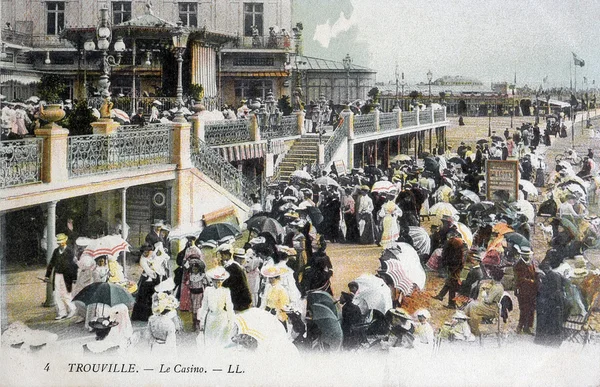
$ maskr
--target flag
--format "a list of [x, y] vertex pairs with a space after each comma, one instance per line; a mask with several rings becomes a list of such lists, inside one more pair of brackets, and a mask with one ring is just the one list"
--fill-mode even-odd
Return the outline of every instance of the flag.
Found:
[[579, 59], [575, 53], [571, 53], [573, 54], [574, 64], [576, 66], [584, 67], [585, 65], [585, 61], [581, 59]]

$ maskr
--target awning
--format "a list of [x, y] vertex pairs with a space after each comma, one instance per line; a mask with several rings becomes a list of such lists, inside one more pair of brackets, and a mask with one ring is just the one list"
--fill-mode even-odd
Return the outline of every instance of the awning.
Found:
[[[570, 103], [557, 100], [553, 99], [550, 99], [549, 102], [552, 105], [558, 106], [562, 108], [567, 108], [571, 107]], [[542, 106], [544, 105], [544, 101], [543, 101], [539, 104]]]
[[230, 77], [287, 77], [290, 75], [286, 72], [276, 71], [278, 72], [225, 72], [221, 73], [221, 76]]
[[21, 74], [17, 75], [13, 74], [2, 74], [0, 77], [0, 84], [6, 84], [11, 81], [18, 83], [24, 84], [28, 84], [40, 82], [41, 78], [37, 75], [33, 74]]
[[[267, 143], [250, 143], [240, 144], [218, 148], [218, 153], [229, 162], [247, 160], [264, 157], [268, 150], [267, 147]], [[285, 144], [283, 140], [271, 140], [271, 152], [274, 154], [281, 154], [285, 149]]]

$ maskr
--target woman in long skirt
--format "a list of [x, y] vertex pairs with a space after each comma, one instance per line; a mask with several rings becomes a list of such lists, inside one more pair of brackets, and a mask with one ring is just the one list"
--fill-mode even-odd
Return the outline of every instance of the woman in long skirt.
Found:
[[223, 281], [229, 277], [229, 273], [221, 266], [217, 266], [206, 273], [207, 277], [211, 279], [213, 283], [213, 287], [209, 287], [205, 289], [202, 305], [197, 315], [200, 327], [204, 334], [198, 335], [197, 342], [202, 347], [213, 349], [223, 348], [230, 343], [230, 339], [234, 318], [233, 305], [229, 288], [222, 287]]
[[395, 202], [395, 195], [389, 192], [386, 196], [387, 201], [382, 207], [378, 215], [382, 218], [382, 234], [380, 244], [382, 247], [387, 248], [390, 244], [398, 239], [399, 233], [399, 229], [397, 220], [398, 216], [402, 216], [402, 212]]

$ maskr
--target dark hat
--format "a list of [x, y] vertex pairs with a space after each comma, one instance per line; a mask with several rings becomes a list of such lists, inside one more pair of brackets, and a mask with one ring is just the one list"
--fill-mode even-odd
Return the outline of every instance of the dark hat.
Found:
[[140, 248], [140, 252], [145, 253], [143, 252], [149, 251], [153, 251], [153, 247], [149, 244], [148, 243], [144, 243]]
[[97, 319], [89, 322], [89, 326], [94, 329], [100, 329], [98, 330], [111, 328], [119, 324], [115, 321], [109, 321], [111, 320], [107, 317], [101, 317]]

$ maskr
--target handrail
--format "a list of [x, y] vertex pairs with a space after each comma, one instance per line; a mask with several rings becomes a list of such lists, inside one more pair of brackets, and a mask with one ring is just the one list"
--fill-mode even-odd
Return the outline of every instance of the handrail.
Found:
[[26, 138], [24, 139], [0, 141], [0, 188], [12, 187], [27, 184], [37, 183], [41, 181], [42, 156], [43, 142], [43, 138]]
[[191, 149], [190, 156], [195, 167], [229, 192], [248, 205], [252, 204], [251, 194], [258, 194], [260, 187], [254, 182], [244, 178], [243, 174], [239, 171], [206, 143], [194, 137], [190, 143]]
[[327, 164], [331, 161], [335, 153], [344, 140], [348, 135], [348, 130], [349, 124], [346, 118], [337, 129], [335, 129], [333, 134], [325, 145], [324, 150], [324, 163]]
[[275, 120], [269, 125], [262, 126], [260, 131], [261, 135], [261, 139], [266, 140], [285, 137], [290, 137], [298, 135], [298, 119], [295, 114], [294, 115], [286, 116], [278, 117], [274, 116]]
[[221, 145], [245, 142], [251, 141], [250, 128], [250, 120], [241, 119], [239, 120], [233, 120], [211, 121], [205, 123], [205, 140], [208, 145]]

